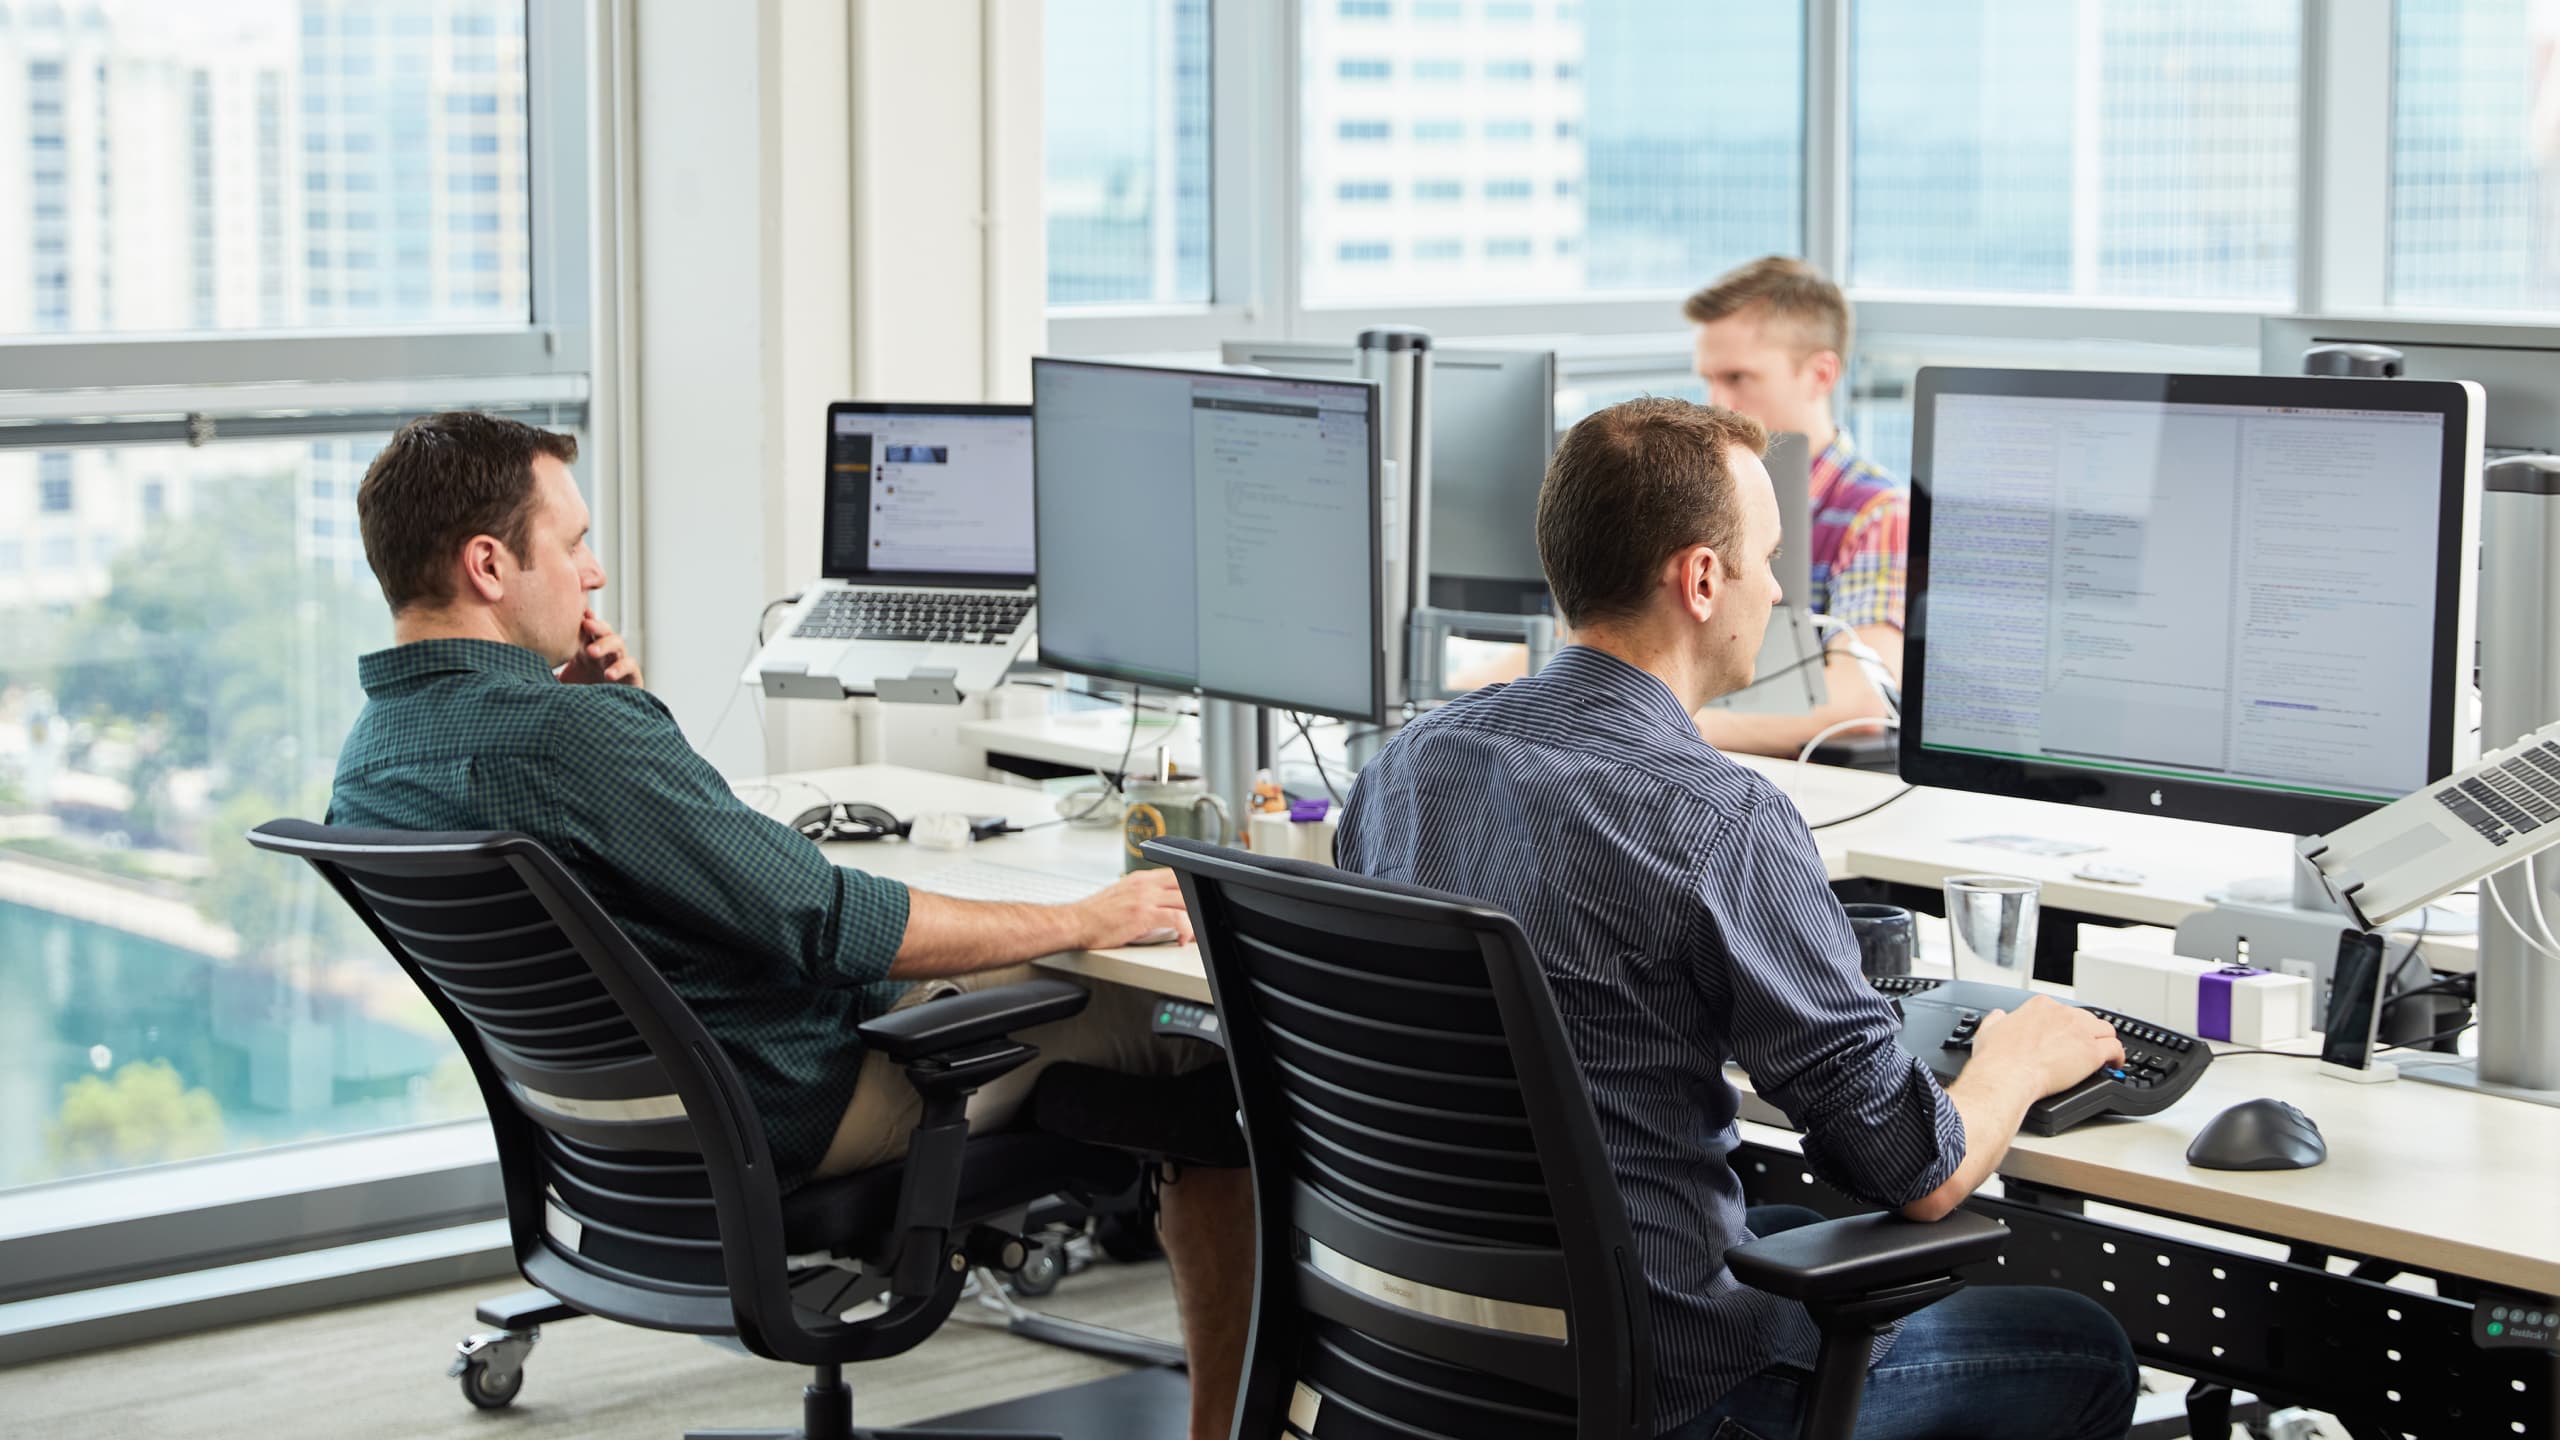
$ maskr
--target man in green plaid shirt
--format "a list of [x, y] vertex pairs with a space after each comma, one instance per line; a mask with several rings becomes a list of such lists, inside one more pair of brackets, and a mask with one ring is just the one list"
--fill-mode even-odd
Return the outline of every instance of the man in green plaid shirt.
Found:
[[[687, 741], [617, 633], [586, 608], [606, 577], [587, 544], [589, 514], [568, 469], [576, 439], [492, 417], [456, 412], [412, 421], [375, 458], [357, 494], [365, 551], [394, 614], [396, 645], [358, 661], [368, 702], [341, 751], [329, 813], [331, 824], [424, 831], [512, 830], [537, 838], [570, 868], [721, 1042], [752, 1095], [785, 1184], [870, 1167], [900, 1155], [921, 1103], [898, 1069], [864, 1049], [854, 1027], [900, 1005], [1019, 978], [1026, 961], [1061, 951], [1124, 945], [1163, 930], [1191, 933], [1172, 871], [1139, 871], [1083, 902], [1058, 906], [961, 902], [832, 864], [809, 839], [745, 805]], [[1177, 1277], [1193, 1380], [1192, 1434], [1225, 1438], [1248, 1319], [1254, 1219], [1244, 1171], [1193, 1168], [1163, 1185], [1162, 1231]], [[1208, 1046], [1151, 1033], [1151, 996], [1099, 985], [1083, 1014], [1024, 1032], [1041, 1057], [972, 1097], [973, 1129], [1009, 1121], [1042, 1065], [1070, 1059], [1136, 1074], [1171, 1076], [1221, 1062]]]

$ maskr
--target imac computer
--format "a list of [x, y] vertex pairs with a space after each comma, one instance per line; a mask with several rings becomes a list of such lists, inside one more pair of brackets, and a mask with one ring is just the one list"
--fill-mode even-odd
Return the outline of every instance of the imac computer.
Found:
[[2261, 322], [2261, 373], [2268, 375], [2302, 375], [2306, 351], [2325, 345], [2372, 345], [2398, 352], [2401, 378], [2475, 381], [2483, 387], [2486, 408], [2484, 442], [2488, 455], [2560, 452], [2560, 327], [2489, 323], [2474, 319], [2447, 321], [2412, 319], [2405, 314], [2388, 319], [2336, 316], [2270, 316]]
[[1380, 451], [1377, 386], [1367, 381], [1299, 379], [1040, 358], [1033, 361], [1032, 433], [1041, 664], [1206, 697], [1375, 723], [1382, 707]]
[[2466, 703], [2473, 649], [2471, 566], [2482, 442], [2478, 387], [2444, 382], [1931, 368], [1917, 376], [1912, 474], [1911, 595], [1899, 768], [1907, 782], [2306, 834], [2329, 831], [2445, 776], [2472, 754]]
[[[1546, 584], [1535, 540], [1536, 499], [1556, 442], [1556, 360], [1552, 351], [1432, 349], [1429, 388], [1432, 497], [1428, 603], [1446, 609], [1514, 614], [1538, 614], [1548, 608]], [[1350, 378], [1360, 374], [1358, 353], [1352, 346], [1309, 343], [1231, 341], [1222, 346], [1223, 362], [1282, 374]]]

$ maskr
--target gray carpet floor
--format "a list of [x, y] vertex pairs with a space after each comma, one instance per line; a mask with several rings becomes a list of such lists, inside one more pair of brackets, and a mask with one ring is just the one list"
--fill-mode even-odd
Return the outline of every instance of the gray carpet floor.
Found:
[[[573, 1436], [676, 1436], [694, 1427], [795, 1425], [807, 1373], [698, 1340], [583, 1318], [546, 1329], [527, 1363], [525, 1387], [507, 1411], [479, 1412], [443, 1374], [455, 1341], [477, 1329], [472, 1307], [505, 1286], [486, 1284], [425, 1293], [0, 1371], [0, 1436], [186, 1436], [193, 1440], [267, 1440], [368, 1435], [509, 1440]], [[902, 1424], [1119, 1373], [1127, 1367], [954, 1320], [914, 1352], [848, 1370], [858, 1425]], [[1040, 1309], [1161, 1338], [1178, 1338], [1171, 1294], [1162, 1262], [1133, 1266], [1103, 1264], [1066, 1279]]]

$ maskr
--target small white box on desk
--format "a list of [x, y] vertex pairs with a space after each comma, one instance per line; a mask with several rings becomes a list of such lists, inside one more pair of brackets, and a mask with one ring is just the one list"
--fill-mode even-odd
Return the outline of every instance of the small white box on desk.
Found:
[[2072, 993], [2079, 1002], [2205, 1038], [2259, 1046], [2300, 1038], [2311, 1031], [2311, 984], [2306, 978], [2127, 946], [2099, 946], [2076, 953]]

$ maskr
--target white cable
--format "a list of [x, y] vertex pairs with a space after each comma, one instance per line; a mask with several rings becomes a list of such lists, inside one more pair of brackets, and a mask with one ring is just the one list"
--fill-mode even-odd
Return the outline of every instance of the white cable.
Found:
[[2542, 885], [2538, 875], [2538, 866], [2541, 855], [2537, 853], [2526, 860], [2525, 869], [2529, 910], [2539, 930], [2542, 941], [2554, 951], [2560, 951], [2560, 937], [2555, 937], [2540, 896]]
[[[1871, 683], [1898, 719], [1900, 707], [1898, 687], [1881, 656], [1862, 640], [1846, 622], [1824, 614], [1807, 612], [1817, 631], [1828, 631], [1842, 642], [1842, 648], [1859, 662]], [[1829, 650], [1830, 641], [1824, 640], [1824, 649]]]
[[[2560, 948], [2545, 943], [2526, 929], [2509, 909], [2495, 882], [2502, 877], [2494, 875], [2481, 880], [2480, 889], [2501, 917], [2525, 944], [2556, 961], [2560, 961]], [[2527, 883], [2532, 883], [2531, 866], [2529, 861], [2527, 867]]]
[[1800, 750], [1796, 760], [1800, 764], [1809, 764], [1811, 754], [1822, 742], [1840, 731], [1859, 726], [1877, 726], [1889, 731], [1898, 730], [1898, 722], [1891, 717], [1861, 716], [1837, 722], [1818, 731]]

